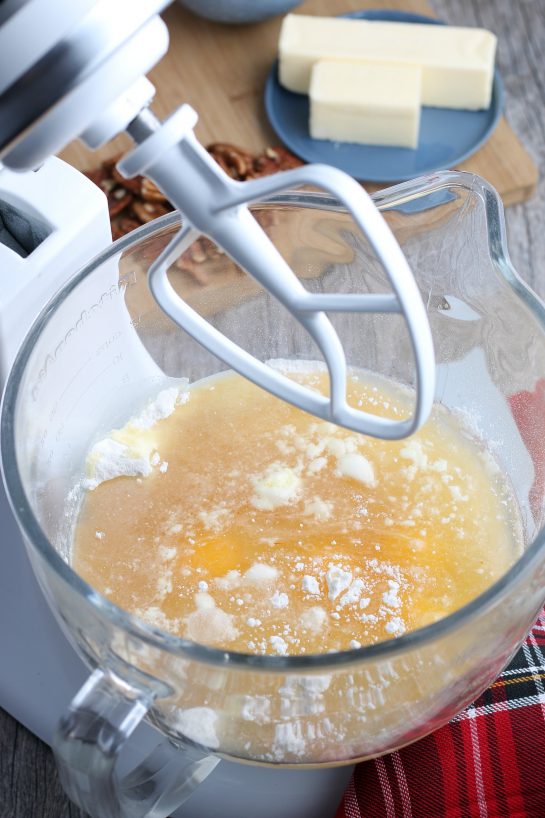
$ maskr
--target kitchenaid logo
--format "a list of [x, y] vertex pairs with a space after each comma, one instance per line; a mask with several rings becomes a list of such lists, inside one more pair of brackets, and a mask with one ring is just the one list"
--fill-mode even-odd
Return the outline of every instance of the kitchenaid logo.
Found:
[[68, 345], [85, 325], [100, 313], [104, 307], [111, 303], [120, 296], [123, 297], [127, 288], [136, 284], [136, 273], [133, 271], [120, 278], [117, 284], [113, 284], [109, 289], [101, 294], [97, 301], [82, 311], [73, 326], [68, 330], [52, 352], [47, 354], [37, 375], [36, 380], [31, 390], [31, 396], [33, 400], [37, 400], [41, 388], [52, 368], [62, 355]]

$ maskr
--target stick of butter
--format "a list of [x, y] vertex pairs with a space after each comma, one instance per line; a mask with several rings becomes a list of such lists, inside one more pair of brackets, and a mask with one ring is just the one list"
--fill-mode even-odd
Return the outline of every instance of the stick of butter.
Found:
[[297, 15], [287, 15], [283, 22], [279, 43], [279, 77], [281, 85], [295, 92], [308, 93], [312, 66], [316, 61], [325, 59], [355, 61], [360, 60], [402, 65], [410, 65], [422, 68], [422, 104], [449, 108], [482, 109], [490, 106], [496, 44], [496, 36], [484, 29], [410, 23], [386, 22], [344, 18]]
[[372, 144], [392, 145], [413, 148], [417, 147], [420, 121], [421, 81], [421, 69], [413, 66], [399, 66], [357, 62], [353, 63], [326, 60], [315, 63], [312, 70], [310, 86], [310, 133], [313, 138]]

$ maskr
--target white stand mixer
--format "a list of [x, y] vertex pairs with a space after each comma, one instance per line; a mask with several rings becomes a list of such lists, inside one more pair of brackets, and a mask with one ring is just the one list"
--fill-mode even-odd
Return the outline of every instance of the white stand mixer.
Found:
[[[359, 185], [331, 168], [311, 166], [249, 183], [233, 182], [217, 167], [192, 135], [197, 115], [186, 105], [161, 125], [146, 108], [155, 90], [142, 75], [166, 52], [168, 32], [157, 14], [168, 4], [163, 0], [102, 2], [50, 0], [16, 0], [0, 10], [0, 157], [5, 166], [0, 172], [0, 273], [3, 277], [0, 320], [0, 368], [2, 380], [31, 321], [53, 293], [81, 265], [111, 241], [105, 196], [84, 177], [58, 160], [48, 158], [77, 136], [94, 149], [126, 129], [139, 145], [118, 167], [128, 176], [146, 172], [184, 213], [184, 229], [150, 269], [150, 286], [161, 307], [191, 335], [235, 369], [273, 393], [321, 417], [362, 432], [388, 438], [405, 437], [421, 425], [430, 411], [434, 390], [434, 357], [425, 309], [403, 254], [375, 207]], [[290, 310], [321, 348], [330, 372], [332, 396], [329, 400], [301, 388], [210, 329], [171, 290], [165, 274], [169, 264], [194, 240], [196, 229], [210, 236]], [[57, 628], [31, 572], [4, 494], [0, 492], [0, 516], [5, 530], [3, 570], [0, 576], [0, 649], [3, 659], [0, 675], [0, 704], [45, 740], [50, 740], [56, 720], [85, 677], [85, 669]], [[304, 184], [322, 187], [342, 201], [370, 241], [389, 276], [393, 292], [374, 296], [308, 295], [246, 209], [246, 204], [286, 188]], [[347, 407], [345, 399], [346, 366], [343, 351], [325, 311], [401, 312], [407, 323], [414, 353], [417, 387], [415, 412], [409, 421], [387, 421]], [[222, 762], [192, 798], [188, 816], [244, 815], [237, 801], [242, 786], [245, 805], [254, 790], [262, 798], [273, 791], [276, 815], [301, 816], [297, 798], [299, 776], [314, 777], [316, 796], [315, 818], [331, 815], [351, 771], [347, 768], [305, 772], [269, 771]]]

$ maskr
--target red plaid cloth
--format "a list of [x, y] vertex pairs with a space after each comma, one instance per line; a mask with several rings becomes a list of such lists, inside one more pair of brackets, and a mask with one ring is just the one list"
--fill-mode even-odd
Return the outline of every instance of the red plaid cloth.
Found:
[[397, 752], [358, 765], [335, 818], [545, 818], [545, 608], [524, 643], [508, 667], [482, 696], [447, 725], [429, 736]]

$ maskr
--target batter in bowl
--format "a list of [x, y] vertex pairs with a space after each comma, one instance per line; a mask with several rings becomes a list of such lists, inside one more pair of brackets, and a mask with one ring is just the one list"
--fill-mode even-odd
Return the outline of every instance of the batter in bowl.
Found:
[[[517, 506], [497, 464], [454, 414], [437, 405], [425, 426], [411, 438], [396, 442], [371, 439], [319, 420], [279, 400], [232, 372], [186, 387], [165, 390], [137, 416], [93, 447], [88, 458], [88, 488], [74, 535], [73, 565], [81, 576], [116, 603], [159, 628], [208, 645], [246, 653], [290, 655], [341, 651], [393, 638], [446, 616], [479, 594], [503, 574], [522, 552]], [[398, 420], [408, 414], [407, 393], [389, 382], [353, 373], [348, 382], [348, 403]], [[327, 373], [313, 363], [284, 363], [288, 376], [324, 393], [328, 384]]]

